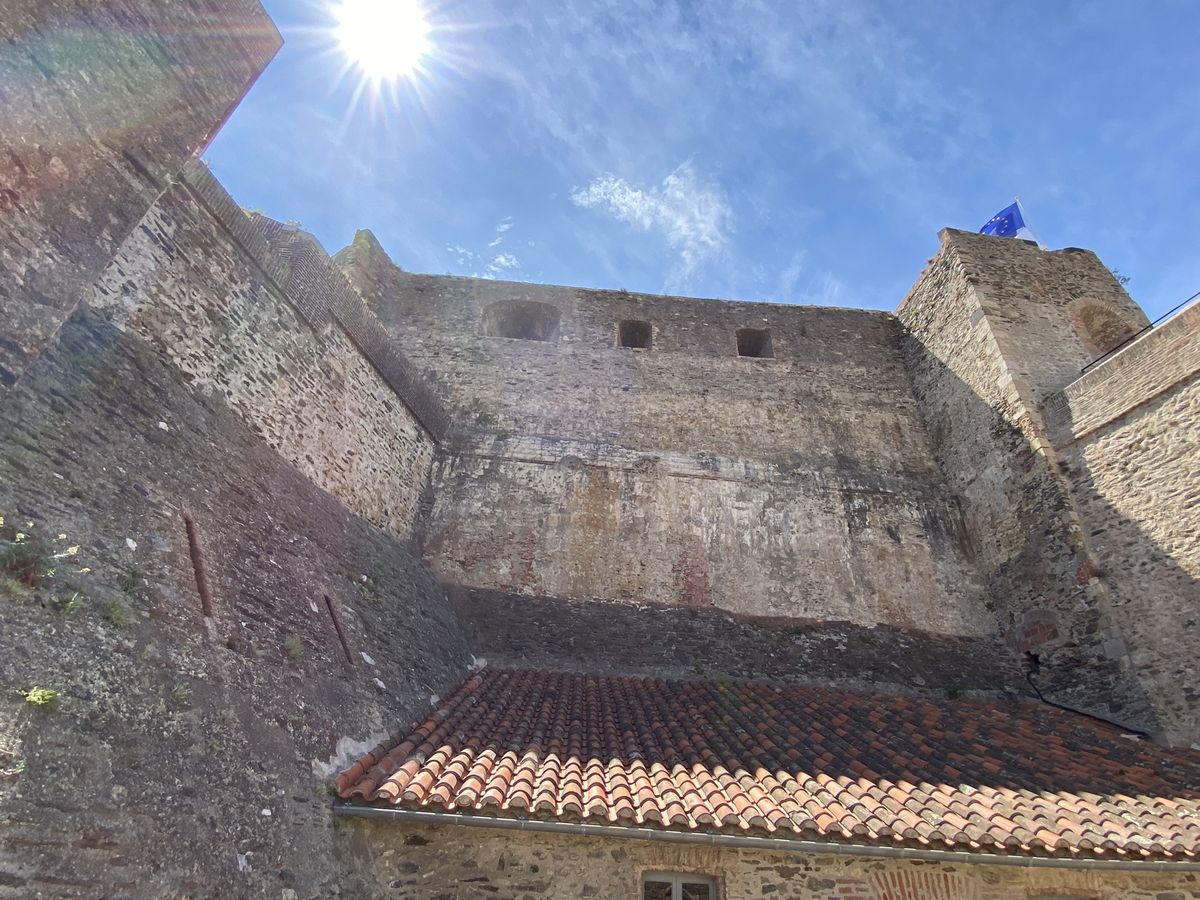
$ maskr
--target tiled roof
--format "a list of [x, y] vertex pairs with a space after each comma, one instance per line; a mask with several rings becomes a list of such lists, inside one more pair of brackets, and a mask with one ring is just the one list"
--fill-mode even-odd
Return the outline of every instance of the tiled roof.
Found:
[[336, 779], [340, 797], [383, 806], [532, 818], [585, 820], [622, 825], [971, 851], [1118, 859], [1195, 860], [1200, 852], [1200, 753], [1167, 750], [1085, 717], [1033, 703], [969, 700], [939, 700], [760, 683], [690, 682], [515, 670], [485, 670], [469, 679], [410, 733], [377, 748]]

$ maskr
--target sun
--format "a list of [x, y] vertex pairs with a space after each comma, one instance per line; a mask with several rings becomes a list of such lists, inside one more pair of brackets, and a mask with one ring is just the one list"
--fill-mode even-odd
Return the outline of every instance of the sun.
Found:
[[375, 83], [389, 82], [415, 74], [423, 58], [431, 51], [430, 28], [423, 9], [416, 0], [341, 0], [333, 10], [337, 23], [335, 33], [338, 42], [349, 63], [360, 70], [365, 78]]

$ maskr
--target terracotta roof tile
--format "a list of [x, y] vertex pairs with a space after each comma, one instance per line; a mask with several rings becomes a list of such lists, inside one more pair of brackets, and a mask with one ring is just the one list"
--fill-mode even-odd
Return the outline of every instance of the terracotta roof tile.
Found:
[[1073, 857], [1194, 860], [1200, 857], [1200, 754], [1123, 738], [1119, 730], [1078, 715], [1030, 703], [970, 700], [932, 700], [797, 686], [672, 681], [518, 670], [486, 670], [475, 675], [411, 731], [369, 752], [335, 780], [341, 797], [379, 805], [539, 817], [566, 817], [685, 830], [748, 832], [833, 840]]

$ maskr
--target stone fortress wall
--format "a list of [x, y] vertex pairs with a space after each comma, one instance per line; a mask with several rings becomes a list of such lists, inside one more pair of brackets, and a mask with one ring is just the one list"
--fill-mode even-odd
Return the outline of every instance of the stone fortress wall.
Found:
[[[0, 56], [6, 120], [0, 182], [0, 527], [28, 529], [64, 555], [44, 585], [0, 584], [0, 896], [320, 895], [408, 881], [410, 860], [377, 859], [360, 829], [339, 840], [322, 787], [331, 768], [423, 711], [484, 657], [516, 664], [667, 675], [808, 680], [919, 692], [1023, 691], [1022, 654], [1036, 655], [1047, 698], [1130, 720], [1177, 742], [1197, 741], [1195, 671], [1198, 314], [1184, 314], [1078, 378], [1078, 370], [1145, 321], [1093, 255], [951, 232], [897, 314], [694, 300], [413, 275], [399, 271], [365, 233], [331, 263], [307, 235], [242, 211], [192, 158], [278, 46], [278, 35], [253, 0], [0, 2], [10, 51]], [[555, 883], [534, 877], [552, 840], [506, 869], [489, 855], [486, 877], [533, 895], [554, 895]], [[870, 866], [805, 862], [806, 891], [872, 890]], [[758, 871], [763, 892], [797, 875], [788, 861], [746, 854], [730, 870]], [[1004, 877], [1003, 897], [1032, 886], [1093, 890], [1087, 877]], [[69, 44], [78, 21], [105, 38], [80, 70]], [[649, 324], [649, 349], [618, 348], [621, 322]], [[444, 837], [432, 828], [414, 846], [436, 866]], [[58, 692], [52, 709], [38, 710], [23, 698], [35, 686]], [[1170, 885], [1129, 876], [1130, 895]], [[646, 865], [681, 863], [642, 847]]]
[[[909, 332], [908, 357], [933, 448], [954, 494], [962, 499], [992, 609], [1008, 642], [1039, 667], [1038, 680], [1048, 697], [1153, 729], [1170, 740], [1187, 743], [1197, 739], [1194, 664], [1198, 604], [1195, 496], [1200, 486], [1195, 464], [1199, 423], [1190, 391], [1198, 367], [1194, 311], [1138, 339], [1081, 377], [1087, 365], [1141, 331], [1147, 319], [1094, 254], [1074, 249], [1046, 252], [1027, 242], [990, 239], [948, 229], [942, 232], [942, 246], [897, 312]], [[1075, 418], [1083, 429], [1107, 428], [1076, 441]], [[1088, 398], [1094, 396], [1103, 414], [1089, 420]], [[1143, 472], [1131, 447], [1147, 449]]]
[[[310, 238], [299, 245], [303, 253], [282, 253], [268, 242], [268, 234], [279, 248], [291, 249], [292, 244], [277, 223], [244, 214], [202, 166], [192, 165], [152, 206], [87, 296], [86, 303], [123, 331], [137, 334], [180, 370], [188, 381], [205, 393], [217, 393], [258, 434], [312, 481], [344, 502], [353, 511], [399, 538], [412, 538], [420, 500], [428, 484], [436, 439], [430, 428], [440, 428], [445, 417], [437, 403], [410, 374], [389, 370], [396, 354], [383, 357], [363, 350], [356, 329], [344, 327], [330, 312], [321, 318], [322, 297], [334, 291], [313, 277], [297, 282], [292, 275], [323, 265], [329, 280], [342, 278]], [[361, 307], [343, 282], [342, 290]]]
[[1195, 649], [1200, 643], [1200, 529], [1197, 522], [1200, 493], [1200, 307], [1194, 305], [1093, 368], [1044, 404], [1050, 435], [1091, 546], [1111, 590], [1113, 611], [1139, 680], [1162, 706], [1175, 734], [1200, 735], [1200, 670]]
[[[1024, 661], [1047, 696], [1183, 741], [1196, 733], [1191, 629], [1195, 627], [1194, 413], [1185, 386], [1195, 373], [1192, 313], [1150, 334], [1080, 381], [1081, 369], [1146, 326], [1145, 316], [1093, 253], [1070, 248], [1055, 252], [947, 229], [939, 252], [894, 316], [867, 312], [704, 301], [410, 274], [398, 269], [365, 231], [337, 257], [352, 282], [454, 412], [435, 467], [432, 499], [423, 535], [425, 555], [444, 581], [480, 590], [457, 595], [472, 609], [488, 591], [498, 604], [517, 594], [580, 601], [568, 607], [541, 600], [530, 632], [563, 633], [591, 600], [718, 608], [730, 613], [1001, 640], [1010, 659]], [[1183, 391], [1156, 422], [1169, 432], [1140, 505], [1130, 499], [1125, 460], [1099, 449], [1086, 464], [1059, 455], [1052, 432], [1061, 427], [1063, 395], [1082, 396], [1076, 381], [1093, 385], [1109, 422], [1169, 388]], [[769, 334], [769, 358], [740, 357], [737, 334], [745, 327]], [[493, 655], [503, 656], [517, 629], [471, 626]], [[1163, 505], [1176, 511], [1169, 524], [1150, 521]], [[1149, 566], [1161, 590], [1143, 591]], [[1091, 474], [1108, 484], [1100, 501]], [[1151, 359], [1133, 375], [1130, 358]], [[1155, 528], [1169, 549], [1156, 550]]]
[[[472, 658], [463, 631], [438, 581], [411, 548], [412, 529], [446, 415], [321, 250], [306, 236], [242, 212], [192, 158], [276, 50], [280, 39], [259, 4], [250, 0], [55, 2], [0, 3], [4, 154], [0, 154], [0, 524], [7, 549], [19, 533], [36, 576], [27, 584], [6, 567], [0, 589], [0, 896], [276, 896], [296, 889], [328, 896], [346, 881], [323, 784], [339, 759], [415, 716], [464, 677]], [[40, 708], [24, 698], [34, 688], [53, 698]]]
[[[995, 627], [985, 608], [959, 509], [933, 459], [901, 354], [901, 330], [891, 315], [861, 311], [698, 300], [407, 274], [397, 269], [365, 233], [338, 259], [406, 353], [422, 368], [452, 411], [452, 423], [435, 469], [433, 501], [424, 536], [425, 553], [444, 581], [521, 594], [718, 608], [742, 614], [895, 626], [951, 635], [990, 635]], [[504, 337], [501, 316], [514, 307], [532, 323], [549, 322], [543, 340]], [[771, 358], [739, 357], [736, 333], [744, 327], [769, 332]], [[637, 350], [618, 345], [621, 322], [647, 323], [651, 347]]]
[[280, 45], [281, 37], [256, 0], [207, 0], [185, 3], [138, 0], [97, 3], [85, 0], [4, 3], [0, 31], [5, 51], [0, 57], [0, 106], [5, 114], [0, 145], [0, 392], [11, 386], [71, 312], [168, 181], [192, 155], [205, 146]]

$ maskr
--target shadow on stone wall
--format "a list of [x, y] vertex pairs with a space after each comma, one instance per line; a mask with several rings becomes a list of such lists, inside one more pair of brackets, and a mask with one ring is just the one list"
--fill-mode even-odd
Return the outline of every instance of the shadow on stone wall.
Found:
[[[216, 398], [202, 396], [143, 344], [85, 309], [75, 314], [0, 406], [0, 511], [11, 539], [45, 540], [54, 574], [36, 588], [0, 577], [0, 822], [0, 894], [74, 896], [275, 895], [292, 884], [331, 893], [340, 878], [325, 782], [333, 755], [362, 752], [353, 741], [378, 740], [462, 680], [469, 654], [462, 632], [429, 570], [403, 546], [318, 489], [250, 431]], [[212, 587], [212, 618], [202, 612], [183, 516], [192, 518]], [[34, 688], [55, 692], [53, 701], [37, 707], [23, 696]]]
[[1200, 643], [1200, 582], [1184, 565], [1189, 561], [1195, 570], [1200, 560], [1186, 555], [1197, 552], [1194, 535], [1199, 522], [1195, 499], [1200, 496], [1200, 423], [1200, 379], [1193, 377], [1142, 403], [1135, 392], [1124, 415], [1059, 450], [1060, 470], [1068, 481], [1083, 524], [1084, 536], [1098, 567], [1096, 577], [1106, 587], [1116, 633], [1109, 651], [1127, 653], [1161, 723], [1173, 741], [1200, 744], [1200, 676], [1195, 650]]
[[[1128, 615], [1118, 606], [1116, 575], [1097, 543], [1084, 536], [1104, 531], [1137, 534], [1138, 554], [1147, 562], [1136, 575], [1144, 597], [1165, 581], [1197, 596], [1196, 580], [1163, 552], [1141, 526], [1095, 490], [1085, 472], [1073, 472], [1073, 485], [1045, 441], [1029, 434], [1044, 434], [1044, 426], [1017, 411], [997, 409], [943, 362], [927, 352], [916, 338], [906, 339], [918, 399], [922, 401], [932, 445], [951, 488], [961, 497], [990, 607], [996, 615], [1001, 635], [1014, 657], [1036, 670], [1035, 680], [1045, 699], [1123, 722], [1170, 741], [1195, 740], [1194, 726], [1180, 718], [1178, 700], [1163, 693], [1164, 688], [1185, 691], [1192, 689], [1179, 683], [1148, 685], [1135, 661], [1170, 655], [1170, 640], [1156, 638], [1153, 646], [1131, 641]], [[1077, 508], [1073, 493], [1091, 492], [1086, 509]], [[1189, 663], [1184, 653], [1170, 663], [1179, 672]]]
[[846, 622], [738, 615], [718, 609], [537, 597], [450, 585], [446, 589], [476, 655], [494, 665], [529, 666], [568, 671], [673, 678], [772, 680], [948, 695], [1022, 693], [1027, 691], [1018, 658], [996, 638], [956, 636], [890, 626], [865, 627]]

